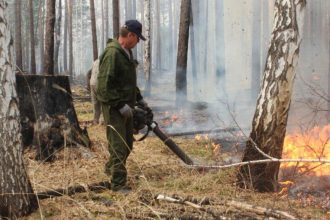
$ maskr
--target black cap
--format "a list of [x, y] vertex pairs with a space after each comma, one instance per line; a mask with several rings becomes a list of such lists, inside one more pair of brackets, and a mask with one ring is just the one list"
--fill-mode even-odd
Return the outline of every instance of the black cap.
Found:
[[135, 33], [141, 40], [145, 41], [146, 39], [142, 34], [142, 25], [139, 21], [135, 20], [127, 20], [125, 23], [125, 27], [131, 32]]

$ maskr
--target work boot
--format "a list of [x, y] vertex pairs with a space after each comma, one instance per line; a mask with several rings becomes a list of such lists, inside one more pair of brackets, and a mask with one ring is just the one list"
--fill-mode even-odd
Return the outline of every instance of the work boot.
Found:
[[125, 195], [129, 194], [132, 190], [133, 189], [129, 186], [125, 185], [126, 186], [119, 186], [115, 188], [112, 189], [112, 191], [124, 194]]

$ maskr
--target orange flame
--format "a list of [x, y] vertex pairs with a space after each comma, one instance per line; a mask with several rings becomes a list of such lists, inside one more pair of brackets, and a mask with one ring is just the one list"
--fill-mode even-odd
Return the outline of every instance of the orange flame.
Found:
[[[282, 158], [288, 158], [296, 159], [303, 158], [308, 159], [315, 158], [330, 159], [330, 123], [322, 128], [318, 127], [315, 127], [309, 131], [299, 134], [291, 134], [286, 136], [284, 142]], [[298, 167], [298, 172], [303, 173], [308, 172], [310, 169], [313, 174], [317, 176], [330, 175], [330, 166], [329, 164], [301, 163], [291, 162], [293, 163], [282, 163], [280, 168]]]

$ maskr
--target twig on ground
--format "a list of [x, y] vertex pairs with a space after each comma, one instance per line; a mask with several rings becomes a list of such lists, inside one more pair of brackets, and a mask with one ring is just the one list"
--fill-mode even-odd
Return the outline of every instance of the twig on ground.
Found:
[[223, 220], [227, 219], [227, 218], [223, 216], [219, 216], [219, 214], [213, 212], [212, 210], [208, 209], [205, 208], [201, 206], [196, 204], [189, 201], [173, 198], [162, 194], [158, 194], [155, 198], [157, 200], [161, 200], [173, 203], [182, 204], [184, 204], [194, 208], [200, 211], [206, 212], [207, 213], [211, 215], [215, 219]]
[[90, 184], [86, 186], [78, 185], [69, 187], [65, 189], [59, 189], [49, 190], [44, 192], [40, 192], [36, 193], [38, 199], [44, 199], [66, 195], [73, 195], [73, 194], [85, 192], [90, 191], [98, 191], [108, 189], [110, 189], [110, 182], [108, 181], [104, 181], [102, 182]]
[[296, 220], [297, 218], [293, 216], [286, 212], [273, 209], [266, 208], [258, 206], [252, 205], [246, 203], [235, 201], [228, 201], [224, 203], [226, 204], [225, 205], [234, 207], [238, 209], [241, 209], [259, 214], [259, 215], [263, 215], [277, 218], [281, 219], [283, 218], [287, 219]]
[[[286, 212], [278, 210], [266, 208], [264, 207], [252, 205], [245, 203], [231, 200], [231, 201], [222, 202], [219, 204], [223, 205], [236, 208], [237, 209], [244, 210], [248, 212], [256, 213], [256, 214], [279, 219], [284, 219], [282, 218], [293, 220], [294, 220], [298, 219], [294, 216], [293, 216]], [[158, 194], [156, 197], [157, 200], [161, 200], [173, 203], [183, 204], [188, 205], [194, 208], [207, 213], [210, 214], [217, 219], [227, 219], [226, 217], [215, 214], [212, 210], [208, 209], [205, 208], [200, 205], [194, 203], [183, 199], [179, 199], [168, 196], [162, 194]]]

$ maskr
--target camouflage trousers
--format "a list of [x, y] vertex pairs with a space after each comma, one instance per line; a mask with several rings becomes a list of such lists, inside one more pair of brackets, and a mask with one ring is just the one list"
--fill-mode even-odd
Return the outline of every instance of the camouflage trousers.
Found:
[[124, 118], [117, 109], [113, 108], [108, 105], [102, 104], [102, 108], [104, 120], [106, 125], [106, 130], [108, 143], [108, 147], [110, 155], [109, 161], [105, 164], [105, 172], [111, 176], [111, 188], [115, 190], [120, 188], [125, 185], [126, 185], [127, 179], [126, 161], [129, 155], [132, 150], [133, 144], [133, 118]]

